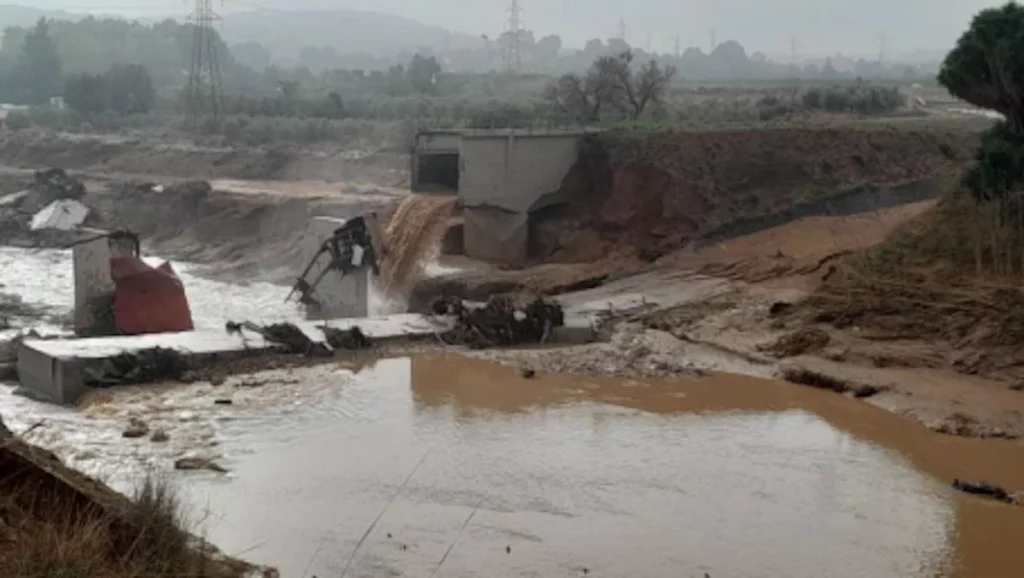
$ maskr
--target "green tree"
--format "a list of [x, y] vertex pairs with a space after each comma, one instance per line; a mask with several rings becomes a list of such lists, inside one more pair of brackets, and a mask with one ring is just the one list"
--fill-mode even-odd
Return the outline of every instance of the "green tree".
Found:
[[983, 10], [974, 19], [942, 64], [938, 79], [952, 94], [974, 105], [1002, 113], [1006, 119], [985, 133], [980, 147], [975, 156], [976, 164], [964, 178], [964, 183], [978, 200], [998, 200], [1004, 211], [1012, 204], [1020, 204], [1019, 196], [1012, 195], [1024, 185], [1024, 8], [1013, 1], [1001, 7]]
[[961, 36], [956, 45], [943, 62], [938, 79], [953, 95], [980, 107], [998, 111], [1006, 117], [1009, 133], [1024, 136], [1024, 8], [1013, 1], [1002, 7], [983, 10], [973, 20], [968, 30]]
[[26, 101], [38, 104], [47, 102], [51, 98], [60, 94], [61, 72], [61, 62], [58, 56], [56, 46], [49, 33], [50, 23], [43, 17], [25, 37], [18, 60], [16, 77], [23, 83]]
[[64, 98], [68, 106], [84, 116], [90, 116], [108, 111], [110, 107], [110, 96], [106, 81], [103, 76], [84, 74], [69, 76], [65, 82]]
[[436, 92], [436, 84], [440, 76], [442, 70], [440, 65], [434, 57], [425, 58], [417, 54], [412, 59], [408, 67], [406, 74], [410, 84], [416, 92], [424, 94]]
[[145, 114], [152, 110], [155, 100], [155, 92], [152, 80], [146, 68], [138, 64], [122, 64], [112, 66], [105, 75], [105, 83], [109, 93], [110, 108], [121, 115], [134, 114]]

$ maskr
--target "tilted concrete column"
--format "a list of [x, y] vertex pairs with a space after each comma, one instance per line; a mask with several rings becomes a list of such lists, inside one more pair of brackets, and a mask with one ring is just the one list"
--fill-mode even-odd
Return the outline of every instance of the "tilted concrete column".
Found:
[[[305, 304], [306, 316], [308, 320], [320, 320], [365, 317], [369, 316], [370, 270], [365, 268], [345, 274], [338, 270], [329, 270], [311, 293], [312, 300]], [[304, 279], [311, 284], [330, 266], [331, 256], [328, 252], [317, 255], [323, 243], [333, 235], [334, 231], [343, 226], [346, 220], [328, 217], [314, 217], [308, 224], [303, 243], [304, 264], [310, 263], [316, 255], [318, 257]]]
[[137, 248], [135, 239], [122, 236], [101, 236], [73, 247], [74, 302], [74, 326], [76, 334], [83, 336], [110, 334], [114, 330], [112, 306], [115, 292], [115, 288], [110, 269], [110, 258], [135, 256]]

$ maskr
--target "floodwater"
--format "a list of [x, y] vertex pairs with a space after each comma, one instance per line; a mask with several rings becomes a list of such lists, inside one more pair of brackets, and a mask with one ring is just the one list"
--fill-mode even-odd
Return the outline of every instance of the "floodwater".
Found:
[[[123, 388], [93, 393], [77, 408], [60, 408], [2, 393], [0, 412], [10, 427], [80, 469], [126, 492], [145, 472], [164, 471], [179, 483], [197, 529], [229, 554], [280, 568], [284, 577], [387, 576], [528, 576], [815, 577], [1016, 577], [1023, 566], [1024, 510], [952, 493], [951, 478], [995, 480], [1013, 490], [1024, 488], [1024, 445], [944, 437], [873, 407], [826, 392], [751, 378], [723, 376], [674, 383], [543, 376], [528, 381], [509, 368], [456, 356], [428, 356], [260, 372], [222, 383]], [[288, 317], [275, 286], [227, 286], [192, 277], [186, 265], [181, 270], [200, 325], [213, 327], [230, 318]], [[6, 290], [60, 311], [70, 290], [70, 263], [62, 252], [39, 252], [27, 264], [23, 251], [0, 250]], [[121, 433], [131, 417], [170, 433], [168, 443], [123, 439]], [[173, 461], [186, 456], [209, 458], [229, 469], [229, 474], [172, 472]]]
[[935, 576], [950, 561], [956, 514], [945, 488], [892, 452], [857, 439], [804, 410], [708, 414], [661, 412], [657, 408], [683, 394], [631, 383], [642, 410], [615, 404], [599, 384], [582, 381], [572, 386], [520, 380], [506, 369], [453, 356], [381, 361], [358, 375], [323, 369], [303, 381], [340, 389], [337, 398], [284, 425], [237, 421], [224, 432], [233, 480], [204, 477], [190, 484], [193, 503], [203, 505], [209, 538], [232, 554], [244, 552], [249, 559], [278, 565], [285, 576], [574, 576], [686, 576], [887, 577]]
[[[172, 265], [184, 284], [196, 325], [205, 328], [223, 328], [226, 321], [276, 322], [284, 320], [293, 321], [300, 319], [300, 313], [294, 302], [285, 303], [287, 288], [266, 283], [236, 284], [213, 281], [201, 276], [202, 266], [172, 261]], [[0, 246], [0, 269], [3, 273], [0, 291], [21, 296], [26, 304], [34, 305], [53, 315], [68, 314], [73, 306], [74, 285], [71, 251], [50, 249], [30, 250]]]

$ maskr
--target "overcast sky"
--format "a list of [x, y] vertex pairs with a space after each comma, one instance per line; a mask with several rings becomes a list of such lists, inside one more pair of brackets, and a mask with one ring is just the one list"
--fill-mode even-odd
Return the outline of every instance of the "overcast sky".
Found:
[[[653, 49], [670, 52], [676, 35], [684, 48], [692, 43], [703, 48], [709, 44], [712, 27], [719, 42], [735, 38], [750, 50], [788, 55], [791, 37], [798, 37], [799, 52], [806, 54], [845, 53], [876, 54], [884, 34], [889, 53], [946, 49], [966, 27], [972, 15], [981, 9], [1006, 3], [999, 0], [520, 0], [524, 26], [540, 34], [559, 33], [568, 45], [582, 45], [588, 38], [616, 36], [620, 17], [625, 19], [629, 43], [644, 48], [649, 38]], [[463, 32], [492, 35], [501, 30], [509, 0], [224, 0], [224, 12], [262, 7], [275, 8], [356, 9], [392, 13]], [[179, 15], [187, 12], [181, 0], [22, 0], [23, 4], [39, 7], [126, 13], [134, 15]]]

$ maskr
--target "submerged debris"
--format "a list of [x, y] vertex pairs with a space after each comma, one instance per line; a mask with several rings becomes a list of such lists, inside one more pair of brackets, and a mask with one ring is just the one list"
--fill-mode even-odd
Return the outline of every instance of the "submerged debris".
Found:
[[431, 303], [430, 309], [433, 313], [454, 316], [457, 320], [456, 327], [442, 336], [446, 343], [466, 345], [474, 349], [546, 342], [554, 328], [563, 326], [565, 322], [564, 313], [561, 305], [538, 298], [521, 309], [517, 308], [513, 299], [506, 296], [491, 297], [483, 306], [468, 304], [457, 298], [440, 298]]
[[972, 482], [955, 479], [952, 485], [953, 488], [959, 491], [970, 494], [984, 496], [1009, 504], [1018, 504], [1020, 500], [1017, 495], [1007, 492], [1004, 488], [984, 482]]
[[345, 330], [331, 327], [325, 325], [320, 328], [324, 334], [328, 344], [334, 349], [357, 350], [369, 349], [372, 345], [372, 341], [362, 330], [358, 325]]
[[131, 352], [125, 352], [104, 361], [100, 367], [86, 368], [84, 371], [86, 376], [85, 384], [91, 387], [109, 387], [118, 385], [137, 384], [168, 380], [180, 381], [188, 369], [188, 362], [186, 356], [177, 350], [159, 347]]
[[229, 321], [226, 325], [227, 332], [240, 334], [244, 328], [259, 334], [268, 342], [284, 346], [287, 353], [298, 354], [313, 357], [330, 356], [330, 352], [321, 344], [314, 341], [300, 328], [296, 325], [291, 323], [281, 323], [262, 326], [247, 321], [239, 323]]
[[213, 461], [209, 459], [193, 457], [187, 457], [176, 460], [174, 465], [176, 470], [187, 471], [207, 470], [219, 473], [227, 473], [227, 469]]

